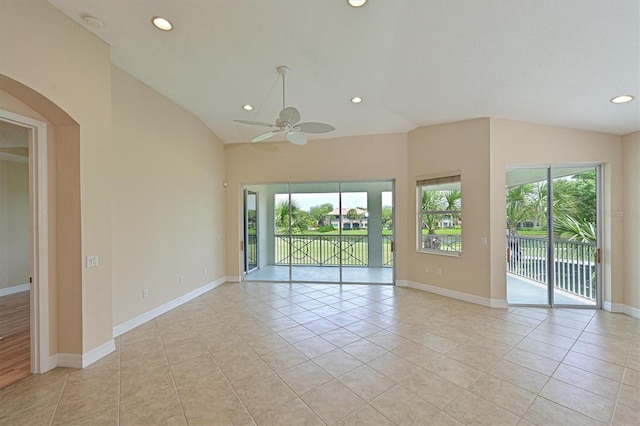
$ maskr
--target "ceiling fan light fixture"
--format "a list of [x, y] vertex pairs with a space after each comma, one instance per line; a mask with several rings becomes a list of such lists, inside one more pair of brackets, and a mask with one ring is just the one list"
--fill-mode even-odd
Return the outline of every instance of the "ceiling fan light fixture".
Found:
[[173, 28], [173, 24], [167, 19], [163, 17], [158, 16], [154, 16], [151, 21], [155, 27], [163, 31], [171, 31]]
[[620, 95], [610, 99], [610, 103], [611, 102], [615, 104], [620, 104], [627, 103], [633, 100], [634, 98], [634, 96], [630, 95]]
[[253, 106], [249, 104], [246, 104], [242, 106], [243, 110], [247, 111], [251, 111], [255, 108]]
[[364, 100], [360, 97], [356, 96], [351, 99], [351, 102], [355, 104], [361, 103]]
[[361, 7], [368, 1], [366, 0], [347, 0], [348, 4], [352, 7], [357, 8]]

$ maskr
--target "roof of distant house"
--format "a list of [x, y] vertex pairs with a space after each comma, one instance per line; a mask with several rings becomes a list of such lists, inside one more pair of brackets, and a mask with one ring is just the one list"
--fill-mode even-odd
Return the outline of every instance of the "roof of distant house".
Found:
[[[341, 209], [342, 211], [341, 215], [346, 216], [349, 210], [354, 209], [356, 210], [357, 214], [365, 214], [367, 210], [365, 210], [357, 208], [346, 207], [348, 208], [343, 208]], [[335, 216], [339, 215], [339, 209], [337, 208], [328, 213], [328, 215], [332, 215]]]

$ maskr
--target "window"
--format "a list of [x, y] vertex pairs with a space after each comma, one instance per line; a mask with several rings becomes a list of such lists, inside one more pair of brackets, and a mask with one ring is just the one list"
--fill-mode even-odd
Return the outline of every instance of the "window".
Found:
[[455, 255], [460, 255], [462, 251], [461, 189], [461, 183], [460, 174], [430, 179], [417, 180], [417, 250], [421, 252], [437, 253]]

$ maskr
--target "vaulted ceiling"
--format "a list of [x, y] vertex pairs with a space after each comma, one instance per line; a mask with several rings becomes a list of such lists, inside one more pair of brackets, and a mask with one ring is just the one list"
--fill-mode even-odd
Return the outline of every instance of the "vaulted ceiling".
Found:
[[[281, 88], [276, 66], [287, 65], [292, 69], [287, 76], [287, 104], [299, 108], [304, 121], [320, 121], [335, 125], [336, 131], [311, 138], [406, 132], [423, 125], [491, 116], [623, 135], [640, 129], [640, 3], [636, 0], [532, 1], [490, 0], [370, 0], [361, 8], [351, 8], [345, 0], [48, 0], [53, 5], [112, 46], [112, 62], [197, 116], [225, 143], [246, 142], [264, 129], [233, 123], [234, 119], [273, 122], [282, 106]], [[155, 15], [170, 19], [175, 28], [167, 33], [157, 30], [150, 22]], [[625, 93], [637, 98], [628, 104], [614, 105], [610, 99]], [[103, 27], [93, 27], [84, 20], [87, 15], [101, 20]], [[354, 104], [350, 101], [355, 95], [364, 98], [362, 103]], [[254, 105], [254, 111], [243, 111], [244, 104]]]

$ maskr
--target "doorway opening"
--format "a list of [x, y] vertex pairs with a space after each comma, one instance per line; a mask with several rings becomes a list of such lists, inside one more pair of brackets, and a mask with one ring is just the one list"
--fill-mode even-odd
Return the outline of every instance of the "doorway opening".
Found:
[[244, 252], [244, 281], [304, 282], [315, 283], [394, 284], [393, 181], [389, 181], [294, 183], [245, 185], [244, 232], [243, 248]]
[[510, 305], [563, 306], [570, 307], [599, 308], [601, 304], [600, 263], [601, 259], [599, 217], [600, 183], [601, 167], [597, 165], [571, 165], [517, 168], [507, 170], [506, 205], [506, 224], [507, 298]]
[[2, 298], [0, 305], [0, 360], [0, 389], [33, 373], [41, 373], [50, 369], [49, 352], [48, 246], [47, 153], [47, 126], [44, 122], [0, 109], [0, 230], [0, 294]]
[[0, 360], [0, 389], [30, 375], [31, 371], [30, 320], [30, 265], [29, 186], [29, 129], [0, 119]]

